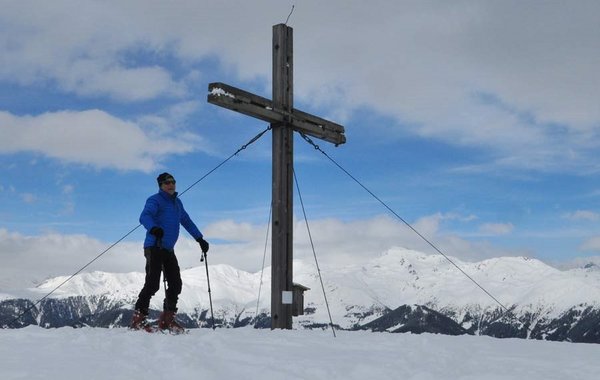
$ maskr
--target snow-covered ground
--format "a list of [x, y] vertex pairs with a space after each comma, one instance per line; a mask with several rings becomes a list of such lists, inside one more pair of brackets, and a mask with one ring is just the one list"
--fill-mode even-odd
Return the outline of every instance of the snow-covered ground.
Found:
[[597, 380], [600, 375], [600, 345], [567, 343], [513, 339], [498, 339], [480, 336], [449, 336], [425, 334], [420, 335], [359, 332], [339, 332], [335, 339], [329, 331], [294, 330], [288, 331], [255, 330], [251, 328], [231, 329], [194, 329], [187, 335], [176, 336], [129, 331], [125, 329], [73, 328], [45, 329], [31, 326], [23, 329], [0, 330], [0, 379], [78, 379], [228, 379], [312, 379], [414, 379], [453, 379], [494, 380], [507, 379], [548, 380]]

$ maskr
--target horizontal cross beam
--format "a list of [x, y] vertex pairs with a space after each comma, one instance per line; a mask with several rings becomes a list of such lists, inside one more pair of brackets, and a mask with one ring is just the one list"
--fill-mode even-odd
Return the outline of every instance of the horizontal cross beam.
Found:
[[271, 100], [261, 97], [237, 88], [221, 83], [209, 83], [208, 102], [226, 108], [260, 119], [273, 124], [285, 124], [290, 126], [295, 130], [306, 134], [332, 143], [337, 146], [346, 142], [344, 127], [340, 125], [307, 113], [294, 109], [291, 113], [285, 110], [274, 108]]

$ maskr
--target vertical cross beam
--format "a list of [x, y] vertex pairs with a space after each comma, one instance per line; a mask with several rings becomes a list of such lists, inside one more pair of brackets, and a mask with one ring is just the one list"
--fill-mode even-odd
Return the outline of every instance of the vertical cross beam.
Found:
[[[273, 214], [272, 219], [272, 260], [271, 305], [272, 329], [280, 328], [287, 329], [292, 329], [292, 304], [285, 303], [284, 292], [292, 292], [293, 264], [293, 134], [294, 130], [290, 124], [291, 120], [287, 120], [282, 123], [272, 123], [272, 156], [273, 160], [272, 175], [273, 184], [272, 189]], [[288, 115], [292, 113], [293, 107], [293, 29], [283, 24], [273, 25], [273, 78], [272, 89], [274, 109], [283, 111]]]

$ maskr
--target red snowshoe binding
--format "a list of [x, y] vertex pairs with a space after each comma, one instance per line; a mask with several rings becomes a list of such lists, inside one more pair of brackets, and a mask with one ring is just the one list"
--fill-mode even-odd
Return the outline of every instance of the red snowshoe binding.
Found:
[[147, 314], [137, 309], [134, 313], [131, 324], [129, 328], [133, 330], [144, 330], [148, 332], [153, 332], [153, 330], [152, 326], [148, 323], [147, 318]]
[[160, 315], [158, 322], [158, 328], [163, 331], [166, 330], [172, 333], [177, 334], [185, 333], [185, 329], [175, 320], [175, 316], [176, 312], [172, 311], [163, 311]]

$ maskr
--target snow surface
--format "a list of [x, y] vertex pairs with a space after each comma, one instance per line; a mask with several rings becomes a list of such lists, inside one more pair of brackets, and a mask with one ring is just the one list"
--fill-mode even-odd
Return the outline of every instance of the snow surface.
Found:
[[535, 380], [598, 379], [600, 371], [600, 345], [464, 336], [455, 337], [427, 334], [422, 335], [340, 331], [335, 339], [330, 331], [290, 330], [256, 330], [251, 328], [229, 329], [194, 329], [187, 335], [176, 336], [130, 331], [126, 329], [74, 328], [47, 329], [31, 326], [26, 328], [0, 330], [0, 379], [78, 379], [217, 379], [329, 379], [411, 379], [415, 380], [464, 379], [482, 380], [519, 379]]
[[224, 89], [220, 88], [213, 88], [211, 92], [210, 91], [210, 95], [221, 96], [225, 96], [236, 99], [235, 98], [235, 95], [225, 91]]

